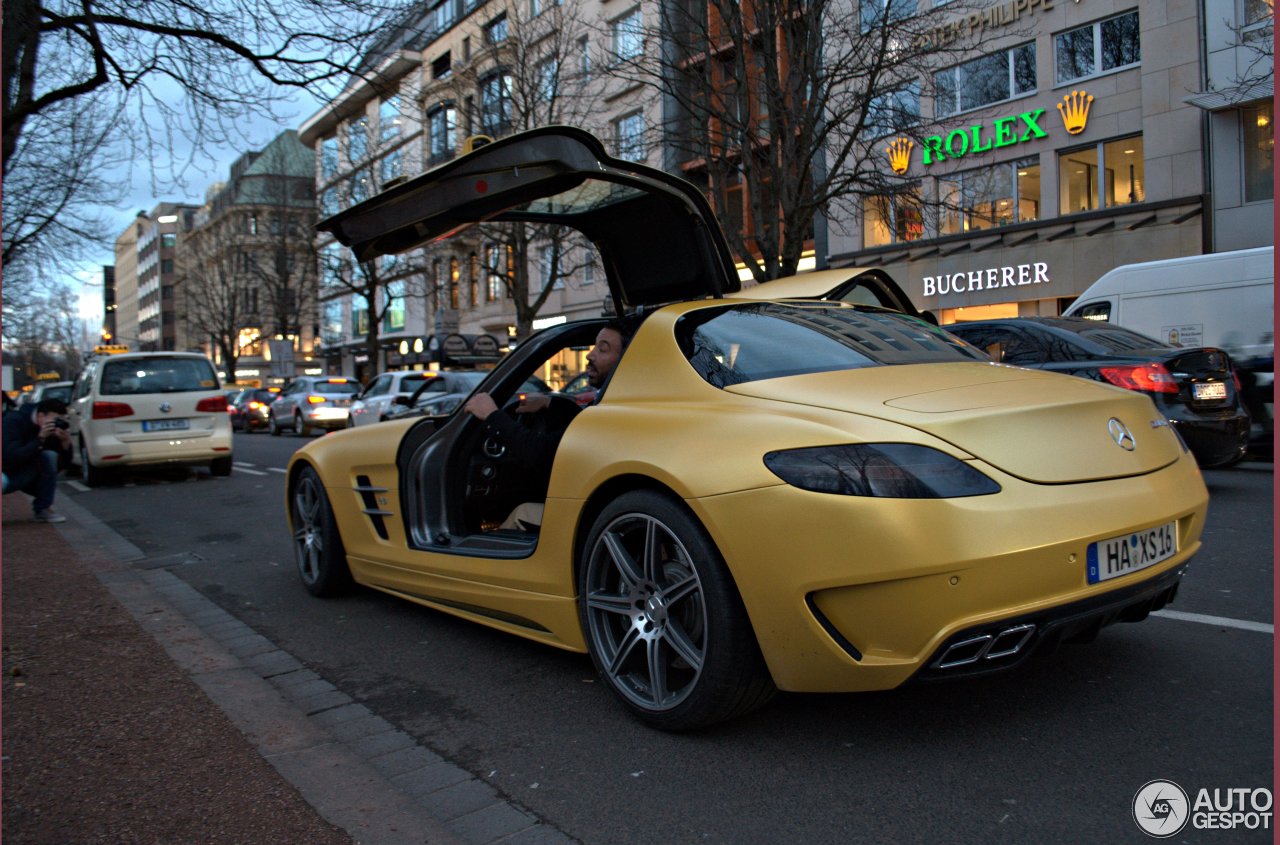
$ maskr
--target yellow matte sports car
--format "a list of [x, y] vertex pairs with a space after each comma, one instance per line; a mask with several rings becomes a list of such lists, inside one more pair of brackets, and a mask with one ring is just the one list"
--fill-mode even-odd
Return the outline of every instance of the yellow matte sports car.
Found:
[[[580, 410], [563, 396], [520, 424], [564, 429], [544, 477], [514, 463], [505, 445], [469, 414], [404, 420], [329, 435], [298, 450], [288, 469], [287, 506], [302, 582], [316, 595], [331, 594], [354, 582], [549, 645], [590, 654], [605, 681], [640, 719], [662, 729], [685, 730], [735, 716], [766, 702], [774, 691], [880, 691], [917, 679], [965, 675], [1014, 667], [1043, 644], [1089, 638], [1112, 621], [1137, 621], [1172, 600], [1188, 561], [1199, 547], [1208, 498], [1194, 459], [1145, 395], [1069, 377], [999, 365], [924, 320], [883, 307], [835, 301], [730, 298], [738, 279], [722, 235], [698, 190], [674, 176], [607, 156], [597, 139], [580, 130], [554, 126], [495, 142], [321, 222], [362, 261], [407, 250], [484, 221], [568, 225], [596, 246], [618, 311], [635, 333], [595, 404]], [[563, 324], [536, 333], [503, 360], [478, 388], [509, 408], [522, 384], [556, 354], [592, 344], [604, 318]], [[523, 501], [545, 504], [541, 527], [497, 528], [509, 510]], [[873, 279], [868, 293], [883, 302], [883, 279]]]

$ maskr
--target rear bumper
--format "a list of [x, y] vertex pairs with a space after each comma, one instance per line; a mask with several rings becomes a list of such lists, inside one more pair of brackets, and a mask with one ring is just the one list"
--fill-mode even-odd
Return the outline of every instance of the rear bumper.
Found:
[[175, 437], [163, 440], [124, 442], [117, 440], [101, 440], [89, 443], [90, 457], [93, 464], [100, 467], [197, 464], [205, 463], [218, 458], [229, 458], [232, 454], [231, 432], [229, 424], [226, 432], [194, 437]]
[[1183, 439], [1201, 467], [1213, 467], [1232, 463], [1243, 457], [1249, 446], [1251, 426], [1251, 420], [1246, 413], [1240, 412], [1217, 419], [1207, 420], [1188, 417], [1169, 419]]

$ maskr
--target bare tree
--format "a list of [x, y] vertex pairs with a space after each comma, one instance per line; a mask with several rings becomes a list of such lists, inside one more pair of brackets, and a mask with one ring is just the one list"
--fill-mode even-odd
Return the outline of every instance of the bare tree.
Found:
[[[252, 343], [261, 342], [261, 322], [258, 318], [256, 295], [245, 261], [247, 253], [240, 249], [230, 221], [215, 221], [184, 236], [177, 269], [176, 287], [178, 301], [177, 318], [184, 323], [188, 339], [209, 339], [231, 382], [234, 374], [246, 340]], [[252, 337], [246, 337], [246, 330], [255, 330]]]
[[352, 301], [352, 325], [357, 331], [363, 319], [366, 352], [370, 367], [375, 370], [379, 367], [379, 343], [381, 324], [393, 306], [405, 303], [407, 290], [393, 290], [398, 275], [400, 285], [408, 286], [397, 256], [387, 256], [368, 262], [353, 262], [346, 250], [335, 247], [320, 254], [321, 279], [319, 298], [321, 302], [354, 297], [365, 304], [360, 309]]
[[[833, 204], [895, 192], [908, 183], [887, 169], [881, 138], [919, 119], [918, 98], [932, 91], [932, 71], [975, 50], [971, 38], [943, 38], [930, 14], [917, 14], [916, 0], [864, 0], [856, 5], [834, 0], [673, 0], [662, 5], [658, 21], [645, 21], [644, 36], [650, 49], [614, 55], [610, 71], [619, 78], [642, 83], [659, 93], [676, 117], [664, 126], [665, 140], [675, 152], [678, 166], [707, 189], [735, 256], [748, 267], [758, 282], [793, 274], [818, 220]], [[947, 9], [960, 18], [971, 4], [958, 1]]]
[[[516, 2], [507, 7], [506, 37], [457, 77], [460, 89], [477, 93], [477, 114], [463, 115], [463, 120], [486, 135], [499, 136], [552, 124], [590, 125], [595, 107], [598, 82], [585, 72], [581, 57], [587, 32], [579, 0], [542, 3], [537, 14], [529, 15], [530, 5]], [[487, 274], [502, 279], [514, 308], [517, 339], [525, 338], [553, 290], [583, 266], [585, 250], [576, 248], [580, 235], [564, 226], [511, 223], [477, 226], [475, 247]]]
[[29, 378], [37, 374], [55, 372], [63, 379], [71, 378], [80, 371], [83, 325], [75, 307], [77, 300], [66, 285], [53, 285], [43, 290], [33, 283], [26, 284], [27, 295], [10, 299], [7, 295], [11, 279], [7, 272], [5, 281], [6, 299], [2, 330], [7, 362], [18, 364]]

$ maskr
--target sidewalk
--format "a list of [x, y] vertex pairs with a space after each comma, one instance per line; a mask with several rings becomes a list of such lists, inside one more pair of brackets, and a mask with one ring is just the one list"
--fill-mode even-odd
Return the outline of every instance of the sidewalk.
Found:
[[3, 496], [0, 571], [3, 587], [2, 775], [0, 836], [8, 845], [86, 843], [349, 845], [569, 845], [574, 840], [509, 802], [482, 780], [438, 755], [349, 697], [216, 605], [65, 496], [54, 507], [69, 518], [60, 526], [34, 523], [27, 495]]
[[318, 815], [166, 654], [157, 641], [140, 628], [95, 575], [122, 566], [106, 558], [101, 548], [73, 549], [63, 528], [32, 522], [30, 500], [21, 493], [3, 497], [2, 567], [3, 589], [3, 778], [2, 837], [7, 843], [240, 843], [259, 842], [349, 845], [353, 839]]

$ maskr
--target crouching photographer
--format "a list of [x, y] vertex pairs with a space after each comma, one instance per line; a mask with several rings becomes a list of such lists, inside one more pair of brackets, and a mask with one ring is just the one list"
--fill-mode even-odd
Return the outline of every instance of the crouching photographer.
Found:
[[20, 490], [34, 497], [33, 505], [35, 521], [50, 523], [64, 522], [66, 518], [52, 509], [58, 471], [70, 463], [71, 441], [66, 417], [68, 409], [63, 399], [44, 399], [31, 407], [4, 413], [2, 446], [3, 494]]

